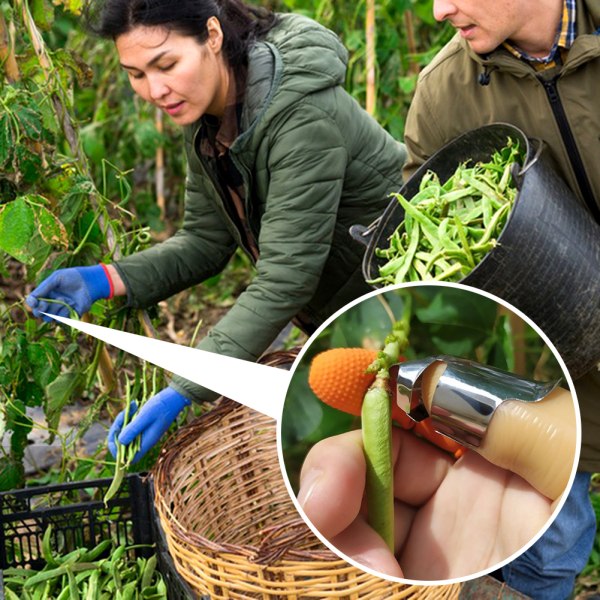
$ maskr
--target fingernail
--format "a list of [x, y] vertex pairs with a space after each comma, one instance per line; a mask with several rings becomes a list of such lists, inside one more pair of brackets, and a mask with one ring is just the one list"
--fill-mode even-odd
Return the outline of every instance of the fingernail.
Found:
[[301, 479], [300, 489], [297, 498], [300, 505], [304, 508], [320, 484], [323, 474], [322, 469], [315, 468], [308, 471]]

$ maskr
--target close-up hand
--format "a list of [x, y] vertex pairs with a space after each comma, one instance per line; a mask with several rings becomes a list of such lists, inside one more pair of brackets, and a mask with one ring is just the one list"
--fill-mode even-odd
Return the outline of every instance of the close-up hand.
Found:
[[171, 387], [167, 387], [151, 398], [137, 412], [137, 403], [132, 403], [129, 416], [134, 418], [123, 428], [125, 420], [125, 410], [121, 411], [113, 423], [108, 434], [108, 447], [114, 458], [117, 454], [117, 448], [115, 440], [124, 445], [128, 445], [141, 434], [140, 446], [131, 463], [139, 461], [146, 453], [153, 448], [185, 407], [190, 405], [190, 401]]
[[100, 299], [109, 298], [111, 294], [110, 281], [102, 265], [87, 267], [76, 267], [57, 270], [42, 282], [26, 299], [26, 303], [31, 308], [35, 317], [40, 317], [49, 322], [51, 318], [41, 315], [45, 313], [69, 318], [69, 306], [80, 316], [89, 311], [93, 303]]
[[552, 514], [553, 501], [539, 492], [519, 475], [496, 466], [470, 450], [457, 461], [449, 454], [406, 431], [394, 427], [393, 436], [393, 476], [395, 507], [394, 555], [368, 524], [364, 499], [366, 467], [360, 431], [353, 431], [323, 440], [313, 447], [306, 458], [302, 470], [298, 500], [307, 517], [325, 538], [342, 553], [362, 565], [386, 575], [416, 580], [442, 580], [474, 574], [506, 559], [525, 545], [539, 532]]

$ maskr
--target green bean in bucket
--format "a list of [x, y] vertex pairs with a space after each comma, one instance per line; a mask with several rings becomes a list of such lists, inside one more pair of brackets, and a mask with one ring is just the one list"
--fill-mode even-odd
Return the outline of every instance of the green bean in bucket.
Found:
[[505, 147], [495, 152], [488, 162], [479, 162], [473, 165], [462, 163], [448, 180], [442, 183], [436, 173], [427, 171], [420, 183], [418, 192], [409, 200], [398, 194], [394, 194], [404, 211], [404, 219], [389, 238], [389, 248], [376, 248], [375, 255], [386, 262], [379, 267], [379, 277], [368, 283], [388, 285], [412, 281], [440, 280], [459, 281], [469, 274], [497, 244], [497, 240], [507, 220], [517, 194], [517, 189], [512, 174], [515, 163], [522, 164], [522, 152], [518, 145], [509, 138]]

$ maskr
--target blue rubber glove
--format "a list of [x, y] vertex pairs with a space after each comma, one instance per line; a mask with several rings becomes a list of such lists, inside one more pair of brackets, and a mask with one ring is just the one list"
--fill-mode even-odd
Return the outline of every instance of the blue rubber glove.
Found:
[[[136, 454], [132, 462], [134, 463], [141, 459], [160, 439], [184, 408], [192, 403], [172, 388], [167, 387], [147, 401], [129, 424], [121, 431], [125, 417], [125, 410], [121, 411], [110, 428], [108, 435], [108, 446], [112, 455], [116, 458], [117, 450], [115, 438], [122, 444], [126, 445], [130, 443], [140, 434], [142, 435], [140, 449]], [[130, 416], [137, 412], [137, 403], [132, 402], [130, 409]]]
[[79, 316], [87, 312], [95, 301], [111, 297], [111, 287], [109, 279], [103, 267], [98, 265], [87, 267], [76, 267], [57, 270], [42, 282], [26, 299], [26, 303], [30, 306], [35, 317], [41, 317], [48, 322], [53, 320], [40, 314], [43, 312], [64, 317], [70, 317], [68, 308], [62, 304], [47, 302], [44, 298], [59, 300], [66, 303], [77, 312]]

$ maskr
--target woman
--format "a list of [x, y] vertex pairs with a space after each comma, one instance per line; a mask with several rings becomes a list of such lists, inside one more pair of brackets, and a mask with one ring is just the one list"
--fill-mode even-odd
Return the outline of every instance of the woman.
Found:
[[[361, 248], [347, 234], [351, 224], [372, 222], [385, 208], [388, 194], [401, 186], [401, 168], [405, 159], [404, 147], [388, 135], [343, 89], [348, 54], [334, 33], [301, 15], [279, 15], [246, 6], [237, 0], [108, 0], [101, 4], [97, 19], [88, 13], [96, 33], [114, 40], [121, 63], [136, 94], [162, 109], [184, 129], [188, 170], [183, 226], [170, 240], [111, 264], [59, 270], [42, 283], [26, 300], [37, 317], [42, 312], [65, 314], [67, 309], [41, 298], [62, 298], [80, 314], [87, 311], [95, 300], [125, 294], [131, 307], [149, 306], [220, 272], [239, 245], [256, 265], [256, 276], [224, 318], [201, 341], [198, 348], [255, 361], [292, 318], [309, 333], [329, 315], [369, 289], [361, 276]], [[109, 445], [114, 451], [114, 436], [126, 444], [143, 432], [140, 458], [162, 435], [188, 402], [214, 398], [213, 392], [176, 377], [170, 386], [149, 400], [119, 436], [124, 414], [118, 416], [109, 434]]]

